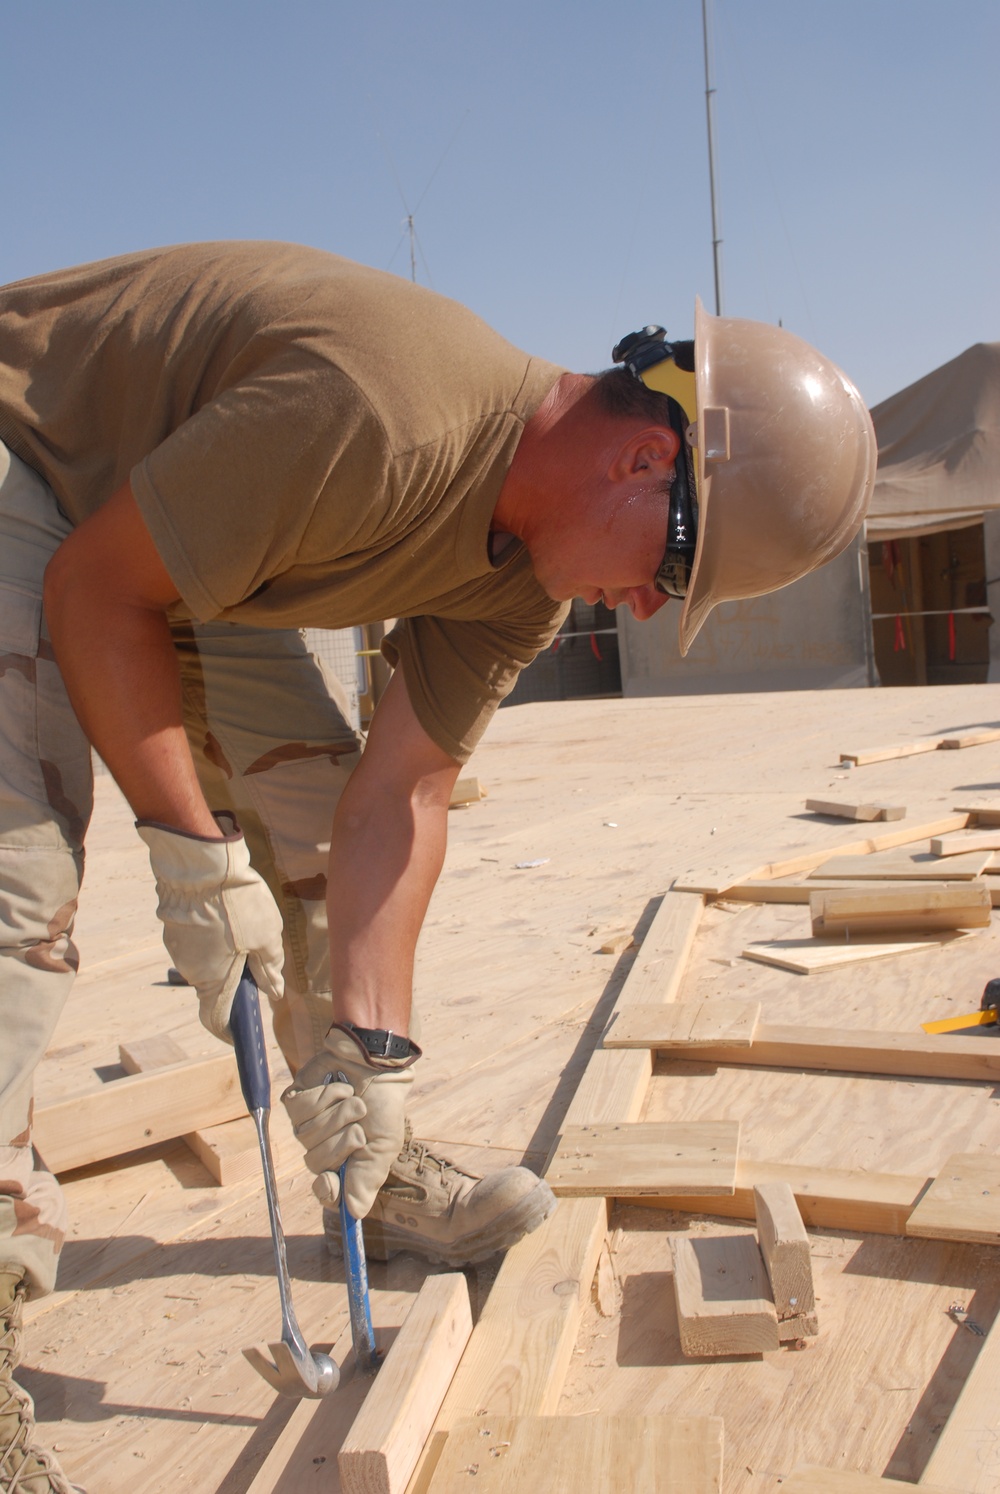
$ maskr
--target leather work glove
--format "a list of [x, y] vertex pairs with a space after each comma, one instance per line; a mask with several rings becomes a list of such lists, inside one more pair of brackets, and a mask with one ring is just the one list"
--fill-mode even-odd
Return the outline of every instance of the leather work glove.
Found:
[[241, 831], [232, 815], [215, 813], [223, 838], [214, 840], [147, 821], [136, 821], [136, 829], [148, 848], [159, 901], [157, 911], [164, 926], [164, 943], [175, 965], [198, 993], [202, 1025], [223, 1041], [232, 1043], [229, 1019], [234, 995], [247, 960], [259, 988], [274, 1004], [283, 998], [282, 918], [270, 890], [250, 864], [248, 848]]
[[[326, 1036], [323, 1049], [303, 1066], [281, 1098], [292, 1121], [296, 1136], [305, 1149], [306, 1164], [316, 1175], [312, 1190], [324, 1205], [333, 1206], [340, 1196], [339, 1166], [349, 1161], [345, 1179], [345, 1198], [350, 1212], [357, 1220], [366, 1216], [403, 1145], [405, 1104], [412, 1077], [412, 1065], [422, 1053], [410, 1037], [408, 1052], [398, 1058], [374, 1057], [347, 1024], [334, 1024]], [[418, 1027], [415, 1011], [410, 1020], [411, 1034]], [[336, 1080], [337, 1073], [345, 1075], [346, 1083]]]

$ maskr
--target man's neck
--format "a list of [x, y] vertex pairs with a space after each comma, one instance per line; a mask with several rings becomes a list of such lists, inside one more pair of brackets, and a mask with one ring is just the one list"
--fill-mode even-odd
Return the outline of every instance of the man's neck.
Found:
[[537, 517], [538, 507], [553, 490], [553, 484], [565, 482], [568, 468], [577, 450], [572, 431], [579, 419], [581, 403], [595, 382], [593, 376], [565, 373], [560, 376], [539, 407], [527, 422], [502, 486], [491, 525], [493, 531], [509, 533], [524, 541], [529, 540], [533, 519]]

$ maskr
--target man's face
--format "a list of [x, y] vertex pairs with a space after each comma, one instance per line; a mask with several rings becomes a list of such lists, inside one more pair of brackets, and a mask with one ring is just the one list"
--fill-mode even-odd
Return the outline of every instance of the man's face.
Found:
[[590, 605], [602, 601], [611, 608], [627, 604], [638, 620], [646, 620], [671, 599], [656, 590], [653, 583], [663, 557], [668, 521], [669, 497], [668, 484], [640, 480], [624, 489], [618, 484], [602, 484], [603, 491], [582, 495], [571, 520], [535, 538], [529, 546], [535, 575], [547, 593], [558, 601], [578, 597]]

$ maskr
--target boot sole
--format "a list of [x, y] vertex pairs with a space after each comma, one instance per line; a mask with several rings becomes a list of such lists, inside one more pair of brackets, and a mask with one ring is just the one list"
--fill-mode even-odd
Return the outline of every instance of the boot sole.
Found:
[[[362, 1224], [366, 1253], [372, 1260], [386, 1261], [396, 1254], [409, 1252], [435, 1263], [456, 1267], [479, 1264], [510, 1247], [545, 1221], [555, 1210], [558, 1201], [547, 1184], [540, 1179], [536, 1187], [505, 1214], [493, 1219], [487, 1227], [447, 1244], [381, 1220], [366, 1218]], [[323, 1214], [324, 1230], [328, 1246], [337, 1254], [342, 1253], [339, 1210], [324, 1207]]]

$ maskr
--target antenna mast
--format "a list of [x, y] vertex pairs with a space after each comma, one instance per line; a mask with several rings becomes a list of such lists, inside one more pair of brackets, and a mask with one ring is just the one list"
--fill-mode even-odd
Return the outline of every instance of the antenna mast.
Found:
[[715, 300], [715, 313], [719, 316], [723, 315], [721, 253], [722, 240], [719, 234], [719, 220], [716, 189], [714, 149], [714, 98], [715, 90], [712, 77], [709, 9], [711, 0], [702, 0], [704, 59], [710, 189]]

